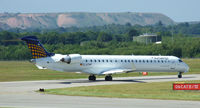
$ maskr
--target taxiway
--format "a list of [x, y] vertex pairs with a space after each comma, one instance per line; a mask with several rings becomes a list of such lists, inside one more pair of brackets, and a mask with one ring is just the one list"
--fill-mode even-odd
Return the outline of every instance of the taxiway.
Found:
[[106, 81], [105, 82], [103, 78], [98, 78], [96, 82], [89, 81], [86, 79], [77, 79], [55, 80], [32, 81], [1, 82], [0, 83], [0, 107], [9, 107], [42, 108], [60, 108], [64, 107], [73, 108], [100, 108], [104, 107], [115, 108], [151, 108], [159, 107], [166, 108], [186, 108], [190, 107], [195, 108], [199, 108], [200, 104], [200, 102], [198, 101], [188, 101], [168, 100], [164, 100], [142, 99], [133, 99], [111, 98], [88, 97], [76, 96], [65, 96], [53, 95], [42, 93], [34, 92], [40, 88], [48, 89], [57, 88], [73, 87], [82, 86], [106, 85], [114, 84], [133, 83], [141, 83], [156, 82], [173, 81], [196, 80], [200, 80], [200, 75], [196, 74], [192, 74], [194, 75], [183, 75], [183, 79], [178, 79], [176, 75], [160, 76], [130, 77], [126, 77], [114, 78], [113, 81]]

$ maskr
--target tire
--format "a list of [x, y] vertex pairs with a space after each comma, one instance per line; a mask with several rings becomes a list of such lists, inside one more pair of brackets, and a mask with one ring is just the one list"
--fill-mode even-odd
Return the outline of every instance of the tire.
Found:
[[94, 75], [93, 77], [93, 81], [96, 81], [96, 77]]
[[92, 80], [92, 77], [90, 76], [89, 75], [88, 80]]
[[105, 81], [112, 81], [112, 76], [106, 76], [105, 79]]
[[178, 75], [178, 78], [182, 78], [182, 75]]
[[109, 81], [112, 81], [112, 76], [110, 76], [109, 79]]
[[93, 75], [92, 75], [87, 78], [91, 81], [96, 81], [96, 77]]
[[109, 81], [108, 77], [106, 75], [105, 80], [105, 81]]

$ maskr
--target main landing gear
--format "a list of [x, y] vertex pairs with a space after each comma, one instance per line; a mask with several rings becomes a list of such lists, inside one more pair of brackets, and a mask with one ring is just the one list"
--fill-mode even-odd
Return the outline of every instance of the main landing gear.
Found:
[[95, 75], [91, 75], [87, 78], [91, 81], [96, 81], [96, 79]]
[[178, 77], [178, 78], [182, 78], [182, 72], [179, 72]]
[[[91, 81], [96, 81], [96, 76], [95, 75], [91, 75], [87, 78]], [[107, 75], [106, 77], [105, 75], [105, 81], [112, 81], [112, 76], [111, 75]]]
[[112, 76], [111, 75], [107, 75], [106, 77], [105, 75], [105, 81], [112, 81]]

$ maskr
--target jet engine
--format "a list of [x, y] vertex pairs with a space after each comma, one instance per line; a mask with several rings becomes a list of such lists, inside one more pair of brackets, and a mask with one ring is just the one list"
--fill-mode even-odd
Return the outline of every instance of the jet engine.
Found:
[[64, 62], [68, 64], [79, 63], [80, 63], [82, 58], [80, 54], [69, 54], [71, 55], [67, 55], [60, 59], [61, 62]]

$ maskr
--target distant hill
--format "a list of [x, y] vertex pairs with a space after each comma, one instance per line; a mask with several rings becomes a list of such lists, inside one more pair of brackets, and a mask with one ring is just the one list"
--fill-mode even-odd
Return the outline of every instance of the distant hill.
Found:
[[51, 29], [61, 27], [69, 27], [74, 26], [79, 27], [98, 26], [110, 24], [120, 24], [125, 25], [123, 24], [129, 23], [133, 25], [135, 24], [144, 25], [151, 25], [156, 23], [160, 21], [162, 21], [163, 24], [168, 25], [174, 24], [174, 21], [168, 17], [162, 14], [158, 13], [134, 13], [130, 12], [116, 13], [97, 13], [77, 12], [74, 12], [70, 13], [0, 13], [0, 28], [4, 30], [12, 28], [31, 29], [37, 28], [44, 29]]

